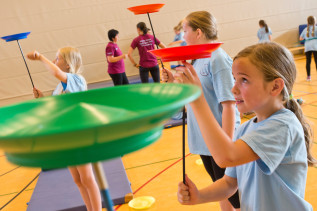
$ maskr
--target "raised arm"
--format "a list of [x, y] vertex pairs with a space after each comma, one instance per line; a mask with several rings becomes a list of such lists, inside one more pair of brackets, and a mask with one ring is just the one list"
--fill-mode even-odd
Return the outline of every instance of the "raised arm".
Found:
[[37, 60], [41, 61], [49, 72], [59, 80], [65, 83], [67, 83], [67, 77], [66, 72], [64, 72], [56, 65], [44, 56], [38, 52], [36, 51], [32, 51], [27, 54], [27, 58], [31, 60]]
[[[231, 138], [220, 126], [213, 115], [205, 99], [203, 93], [197, 100], [191, 103], [192, 108], [200, 129], [203, 137], [210, 152], [218, 165], [223, 168], [226, 167], [235, 166], [250, 162], [255, 160], [259, 158], [249, 146], [243, 141], [239, 139], [234, 143]], [[184, 62], [182, 63], [186, 66], [177, 68], [177, 72], [175, 75], [176, 81], [181, 83], [194, 84], [201, 87], [201, 84], [194, 68], [188, 63]]]
[[233, 137], [235, 126], [235, 102], [233, 101], [224, 101], [226, 102], [221, 102], [223, 108], [222, 115], [222, 128], [227, 135], [232, 139]]

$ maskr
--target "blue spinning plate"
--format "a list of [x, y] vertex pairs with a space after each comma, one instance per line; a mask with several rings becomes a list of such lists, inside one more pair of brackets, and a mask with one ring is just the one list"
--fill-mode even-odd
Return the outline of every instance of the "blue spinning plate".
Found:
[[15, 34], [2, 37], [0, 38], [6, 40], [6, 42], [8, 42], [22, 39], [26, 39], [27, 37], [31, 32], [25, 32], [23, 33]]

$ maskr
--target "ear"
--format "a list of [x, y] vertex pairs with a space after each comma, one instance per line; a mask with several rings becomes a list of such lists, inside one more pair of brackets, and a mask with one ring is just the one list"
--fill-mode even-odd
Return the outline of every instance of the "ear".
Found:
[[66, 67], [69, 72], [70, 67], [68, 63], [66, 66]]
[[200, 28], [199, 28], [196, 30], [197, 34], [197, 38], [200, 39], [201, 38], [203, 34]]
[[281, 93], [283, 89], [285, 84], [284, 85], [284, 80], [280, 78], [278, 78], [272, 81], [273, 84], [271, 85], [273, 85], [271, 91], [271, 95], [273, 96], [277, 96], [281, 94], [279, 93]]

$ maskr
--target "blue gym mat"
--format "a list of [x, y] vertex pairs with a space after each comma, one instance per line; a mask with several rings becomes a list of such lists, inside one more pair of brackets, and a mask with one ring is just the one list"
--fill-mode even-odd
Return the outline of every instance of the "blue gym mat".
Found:
[[[89, 90], [91, 89], [95, 89], [99, 88], [106, 87], [114, 86], [112, 80], [109, 80], [105, 81], [99, 82], [88, 84], [88, 88]], [[130, 84], [136, 84], [141, 83], [141, 81], [139, 75], [135, 75], [133, 76], [129, 76], [128, 79]], [[153, 83], [153, 80], [150, 76], [149, 79], [149, 83]]]
[[[27, 211], [37, 211], [41, 210], [50, 211], [77, 211], [86, 210], [86, 208], [79, 191], [76, 185], [73, 181], [72, 177], [68, 169], [60, 169], [45, 171], [41, 172], [32, 196], [28, 206]], [[133, 196], [132, 192], [121, 158], [118, 158], [102, 162], [102, 165], [106, 175], [110, 193], [114, 205], [122, 204], [132, 200]]]

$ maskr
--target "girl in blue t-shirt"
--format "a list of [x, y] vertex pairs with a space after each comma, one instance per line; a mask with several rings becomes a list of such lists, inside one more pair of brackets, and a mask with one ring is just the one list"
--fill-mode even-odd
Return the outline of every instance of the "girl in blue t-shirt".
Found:
[[311, 81], [311, 70], [310, 66], [311, 64], [311, 60], [312, 54], [313, 54], [315, 62], [316, 68], [317, 71], [317, 28], [315, 27], [316, 23], [316, 18], [313, 16], [309, 16], [307, 19], [307, 26], [302, 32], [300, 36], [300, 40], [305, 40], [305, 47], [306, 63], [307, 81]]
[[[57, 86], [52, 95], [58, 95], [63, 93], [67, 93], [83, 91], [87, 90], [87, 85], [84, 77], [80, 75], [80, 69], [82, 65], [82, 59], [79, 50], [75, 48], [69, 47], [65, 47], [58, 50], [56, 54], [56, 58], [52, 62], [43, 55], [36, 51], [31, 52], [27, 54], [27, 58], [31, 60], [36, 60], [41, 61], [49, 72], [56, 78], [61, 81]], [[99, 191], [98, 186], [95, 180], [91, 164], [84, 164], [84, 165], [68, 167], [71, 174], [75, 182], [78, 187], [87, 209], [88, 210], [102, 211], [101, 201], [101, 197]], [[33, 91], [35, 98], [44, 97], [43, 93], [35, 87]]]
[[174, 27], [175, 36], [173, 42], [169, 43], [168, 46], [171, 46], [179, 44], [181, 46], [186, 46], [186, 43], [183, 37], [184, 35], [184, 33], [182, 31], [182, 26], [183, 20], [179, 22], [177, 26]]
[[[234, 84], [232, 73], [232, 60], [226, 52], [221, 48], [219, 48], [213, 52], [211, 57], [195, 60], [193, 64], [202, 83], [202, 88], [210, 109], [212, 110], [216, 117], [217, 124], [223, 129], [228, 137], [232, 137], [235, 129], [240, 123], [239, 113], [235, 105], [235, 100], [231, 90]], [[217, 29], [216, 20], [208, 11], [198, 11], [189, 14], [183, 22], [184, 38], [188, 45], [203, 44], [214, 43], [217, 38]], [[218, 166], [213, 157], [213, 153], [210, 153], [206, 145], [199, 126], [195, 117], [193, 110], [190, 105], [186, 105], [187, 113], [188, 141], [189, 149], [191, 153], [200, 155], [206, 170], [214, 182], [223, 177], [224, 175], [225, 169]], [[220, 204], [222, 211], [237, 209], [240, 207], [238, 193], [236, 192], [232, 197], [228, 197], [220, 201]], [[163, 70], [163, 80], [166, 81], [173, 82], [175, 79], [169, 70]]]
[[272, 35], [271, 37], [272, 33], [271, 30], [268, 26], [264, 20], [260, 20], [259, 23], [260, 28], [257, 33], [257, 35], [259, 39], [259, 43], [261, 43], [270, 42], [272, 39]]
[[[178, 198], [181, 204], [189, 205], [222, 200], [230, 196], [239, 188], [241, 210], [255, 210], [260, 211], [275, 210], [284, 211], [312, 210], [312, 206], [304, 200], [308, 164], [315, 165], [316, 161], [313, 157], [310, 150], [312, 142], [311, 129], [305, 119], [301, 108], [291, 94], [296, 77], [296, 67], [291, 53], [284, 47], [275, 43], [267, 43], [250, 46], [241, 51], [234, 59], [232, 71], [236, 83], [232, 89], [238, 109], [242, 113], [252, 111], [256, 114], [254, 118], [240, 126], [235, 133], [234, 142], [219, 126], [204, 97], [205, 93], [191, 104], [205, 141], [217, 164], [223, 167], [228, 167], [223, 178], [203, 189], [198, 190], [192, 181], [186, 176], [186, 185], [179, 183]], [[185, 67], [176, 75], [177, 81], [201, 86], [200, 80], [193, 66], [184, 62]]]

